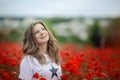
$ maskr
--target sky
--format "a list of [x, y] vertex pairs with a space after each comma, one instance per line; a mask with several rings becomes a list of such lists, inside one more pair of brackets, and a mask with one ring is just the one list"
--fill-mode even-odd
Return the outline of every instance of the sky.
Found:
[[120, 0], [0, 0], [0, 16], [27, 16], [44, 17], [51, 17], [56, 16], [73, 17], [83, 16], [92, 17], [116, 17], [120, 16]]

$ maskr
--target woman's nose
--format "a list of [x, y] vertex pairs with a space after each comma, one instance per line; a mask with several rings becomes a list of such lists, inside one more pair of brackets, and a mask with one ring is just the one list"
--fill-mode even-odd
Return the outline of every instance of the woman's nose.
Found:
[[40, 35], [43, 35], [43, 31], [42, 32], [41, 30]]

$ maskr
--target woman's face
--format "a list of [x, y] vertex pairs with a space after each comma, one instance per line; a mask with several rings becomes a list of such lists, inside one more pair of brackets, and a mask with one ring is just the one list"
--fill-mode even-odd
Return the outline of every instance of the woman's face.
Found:
[[33, 28], [33, 33], [36, 40], [38, 44], [40, 44], [47, 43], [49, 39], [49, 36], [47, 31], [44, 27], [44, 26], [38, 23], [39, 24], [36, 24]]

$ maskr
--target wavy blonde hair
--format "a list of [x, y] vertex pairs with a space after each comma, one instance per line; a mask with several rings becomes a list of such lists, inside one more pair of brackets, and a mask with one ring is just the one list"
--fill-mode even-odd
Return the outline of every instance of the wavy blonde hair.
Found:
[[31, 24], [30, 25], [26, 30], [24, 34], [23, 42], [23, 46], [22, 50], [25, 55], [30, 55], [36, 58], [41, 64], [45, 64], [46, 63], [45, 56], [44, 58], [43, 54], [38, 54], [40, 51], [40, 49], [38, 48], [36, 40], [34, 39], [33, 28], [36, 24], [40, 24], [43, 25], [43, 26], [47, 31], [49, 35], [49, 39], [47, 45], [47, 53], [51, 60], [51, 61], [56, 63], [57, 64], [61, 63], [60, 62], [60, 56], [58, 50], [59, 47], [58, 46], [57, 41], [54, 36], [53, 36], [51, 32], [47, 27], [45, 23], [41, 21], [38, 21], [40, 22], [36, 22]]

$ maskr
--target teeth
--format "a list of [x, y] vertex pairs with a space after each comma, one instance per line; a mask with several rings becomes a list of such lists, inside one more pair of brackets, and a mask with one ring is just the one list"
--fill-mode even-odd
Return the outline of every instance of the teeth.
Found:
[[46, 37], [46, 36], [42, 37], [39, 39], [42, 39]]

